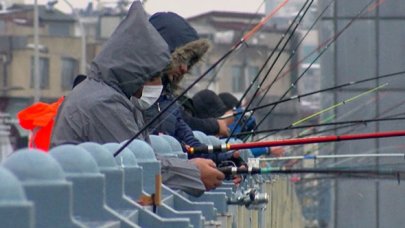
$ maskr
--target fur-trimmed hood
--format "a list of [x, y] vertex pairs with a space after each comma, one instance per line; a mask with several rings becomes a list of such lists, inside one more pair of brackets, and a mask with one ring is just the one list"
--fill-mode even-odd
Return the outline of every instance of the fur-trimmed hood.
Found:
[[198, 62], [200, 61], [203, 56], [208, 50], [210, 46], [209, 40], [205, 39], [199, 39], [194, 41], [193, 41], [186, 44], [185, 45], [175, 49], [171, 54], [171, 66], [178, 66], [181, 64], [185, 64], [190, 68]]
[[[161, 12], [155, 14], [151, 16], [149, 20], [151, 23], [161, 35], [168, 45], [171, 53], [171, 68], [177, 67], [181, 64], [186, 64], [190, 70], [191, 67], [201, 60], [204, 54], [208, 51], [210, 44], [207, 39], [201, 39], [196, 31], [185, 19], [178, 15], [172, 12]], [[182, 79], [180, 78], [177, 82], [178, 82]]]

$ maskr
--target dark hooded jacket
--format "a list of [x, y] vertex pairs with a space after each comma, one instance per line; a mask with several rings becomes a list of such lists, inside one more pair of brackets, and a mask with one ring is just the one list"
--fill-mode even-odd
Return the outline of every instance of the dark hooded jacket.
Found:
[[[146, 81], [151, 79], [166, 68], [170, 62], [170, 53], [166, 43], [155, 29], [149, 22], [140, 2], [136, 0], [130, 8], [127, 16], [119, 25], [104, 46], [102, 50], [91, 63], [91, 69], [87, 78], [71, 91], [60, 108], [57, 116], [51, 139], [51, 146], [55, 146], [68, 143], [77, 144], [88, 141], [100, 143], [119, 142], [132, 138], [144, 125], [142, 113], [136, 108], [130, 100], [131, 95], [142, 87]], [[171, 158], [161, 158], [163, 182], [173, 188], [183, 190], [193, 195], [203, 194], [205, 187], [201, 181], [199, 171], [195, 165], [188, 161]], [[148, 133], [146, 132], [140, 137], [148, 141]]]
[[[176, 14], [171, 12], [157, 13], [151, 16], [150, 21], [167, 43], [171, 52], [171, 67], [177, 67], [181, 64], [187, 64], [189, 69], [200, 60], [209, 48], [209, 42], [203, 39], [200, 39], [196, 31], [183, 18]], [[183, 144], [195, 147], [202, 145], [200, 141], [195, 137], [191, 129], [183, 118], [183, 108], [179, 103], [175, 103], [170, 107], [150, 129], [151, 134], [157, 134], [161, 133], [173, 136]], [[157, 102], [145, 112], [145, 117], [148, 121], [158, 114], [161, 110], [165, 108], [175, 99], [174, 94], [177, 87], [176, 82], [170, 82], [167, 75], [163, 75], [163, 81], [164, 91]], [[216, 154], [196, 154], [188, 156], [191, 158], [200, 157], [212, 159], [217, 163], [230, 158], [231, 154], [222, 154], [217, 156]]]
[[[204, 40], [200, 40], [197, 33], [183, 18], [176, 14], [171, 12], [163, 12], [152, 15], [149, 20], [167, 43], [172, 54], [172, 66], [176, 67], [183, 63], [191, 66], [196, 63], [207, 50], [209, 45]], [[156, 123], [150, 127], [150, 132], [153, 134], [157, 134], [161, 133], [170, 135], [174, 137], [182, 143], [193, 147], [202, 145], [194, 136], [190, 127], [183, 121], [181, 106], [177, 103], [170, 107], [166, 113], [164, 113]], [[174, 99], [174, 90], [166, 75], [163, 78], [164, 91], [157, 102], [145, 112], [145, 119], [148, 121], [158, 114], [161, 110], [167, 107]]]

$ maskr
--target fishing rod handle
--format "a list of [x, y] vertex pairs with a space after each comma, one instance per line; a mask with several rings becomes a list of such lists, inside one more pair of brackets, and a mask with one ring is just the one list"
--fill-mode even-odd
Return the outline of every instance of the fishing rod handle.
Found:
[[191, 154], [210, 153], [216, 153], [225, 152], [230, 150], [230, 144], [223, 144], [219, 145], [205, 145], [194, 147], [189, 147], [187, 150], [188, 153]]
[[217, 169], [222, 172], [225, 176], [229, 176], [241, 174], [259, 174], [261, 173], [261, 169], [259, 168], [247, 167], [239, 167], [230, 166], [226, 167], [221, 167]]

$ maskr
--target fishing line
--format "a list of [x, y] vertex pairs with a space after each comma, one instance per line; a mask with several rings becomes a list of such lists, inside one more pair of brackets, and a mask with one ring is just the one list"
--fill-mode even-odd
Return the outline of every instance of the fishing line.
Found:
[[[294, 35], [296, 30], [306, 14], [311, 6], [314, 0], [307, 0], [300, 10], [297, 15], [287, 29], [285, 34], [281, 38], [273, 50], [268, 57], [255, 77], [251, 82], [249, 86], [245, 91], [239, 100], [237, 107], [240, 107], [243, 100], [253, 86], [259, 78], [259, 77], [275, 53], [283, 42], [286, 37], [286, 34], [290, 33], [290, 34], [278, 53], [273, 62], [268, 70], [267, 74], [263, 78], [254, 93], [253, 97], [256, 95], [260, 88], [262, 86], [269, 75], [269, 73], [273, 68], [275, 64], [289, 43], [289, 42]], [[235, 132], [237, 128], [236, 127], [231, 130], [229, 137], [225, 141], [228, 142]], [[246, 112], [246, 109], [248, 109], [252, 103], [253, 100], [251, 100], [243, 111], [242, 116], [244, 116]], [[237, 120], [236, 125], [241, 125], [242, 118]], [[299, 16], [304, 11], [302, 17]], [[241, 127], [244, 128], [245, 124]], [[293, 30], [290, 32], [291, 28]]]

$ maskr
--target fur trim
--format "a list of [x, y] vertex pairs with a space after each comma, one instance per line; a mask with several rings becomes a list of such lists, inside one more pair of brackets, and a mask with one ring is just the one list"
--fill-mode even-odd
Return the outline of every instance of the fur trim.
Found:
[[[206, 39], [198, 39], [176, 49], [171, 55], [171, 63], [169, 69], [178, 67], [182, 64], [186, 64], [188, 67], [188, 71], [197, 63], [201, 60], [204, 54], [209, 50], [210, 46], [210, 42]], [[180, 91], [179, 82], [183, 79], [184, 75], [181, 76], [181, 77], [173, 79], [173, 78], [169, 79], [171, 90], [175, 93]]]
[[209, 40], [205, 39], [199, 39], [194, 41], [190, 42], [185, 45], [178, 48], [171, 54], [171, 63], [172, 67], [176, 67], [180, 65], [181, 64], [187, 64], [189, 69], [196, 63], [200, 61], [202, 57], [208, 50], [210, 46]]

